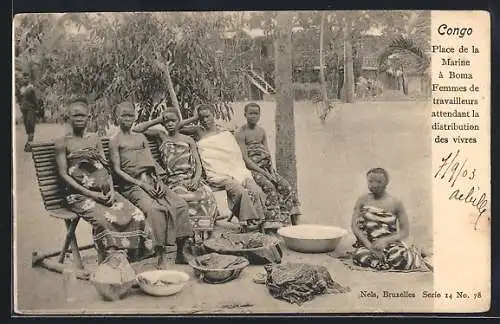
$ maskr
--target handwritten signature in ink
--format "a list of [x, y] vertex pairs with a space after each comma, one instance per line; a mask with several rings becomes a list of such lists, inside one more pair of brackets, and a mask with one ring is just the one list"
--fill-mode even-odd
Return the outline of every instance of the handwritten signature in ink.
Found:
[[[434, 178], [446, 181], [450, 186], [450, 188], [454, 188], [457, 183], [457, 180], [462, 179], [470, 182], [475, 179], [478, 169], [469, 167], [467, 158], [461, 158], [460, 155], [461, 152], [459, 148], [456, 152], [453, 152], [442, 158], [438, 169], [434, 175]], [[454, 200], [461, 201], [476, 208], [479, 213], [474, 224], [474, 228], [476, 229], [480, 218], [487, 212], [488, 201], [485, 193], [480, 191], [480, 187], [476, 185], [472, 184], [467, 193], [458, 188], [453, 190], [449, 196], [449, 200]]]

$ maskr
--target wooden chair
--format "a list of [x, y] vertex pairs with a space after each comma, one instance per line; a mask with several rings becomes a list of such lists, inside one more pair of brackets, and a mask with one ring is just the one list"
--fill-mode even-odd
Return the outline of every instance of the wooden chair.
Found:
[[[80, 252], [95, 246], [93, 244], [80, 247], [78, 245], [75, 232], [79, 222], [79, 217], [75, 214], [64, 207], [63, 203], [65, 194], [63, 189], [64, 187], [59, 178], [57, 171], [55, 156], [55, 146], [53, 141], [37, 142], [32, 144], [32, 156], [35, 166], [38, 185], [45, 209], [50, 216], [64, 221], [66, 227], [66, 231], [64, 241], [61, 250], [52, 253], [40, 254], [35, 251], [32, 256], [32, 266], [43, 265], [51, 270], [61, 272], [65, 269], [63, 264], [67, 253], [72, 252], [74, 267], [81, 270], [77, 275], [82, 278], [88, 278], [89, 273], [85, 271]], [[200, 237], [202, 241], [209, 237], [214, 228], [215, 223], [203, 224], [203, 220], [193, 216], [192, 220], [195, 233], [195, 237]], [[155, 160], [159, 163], [161, 159], [158, 142], [153, 139], [149, 139], [149, 146]], [[109, 162], [109, 138], [103, 138], [102, 143], [105, 155]], [[57, 263], [50, 262], [46, 259], [59, 255]], [[199, 244], [199, 240], [195, 243]]]
[[[63, 204], [64, 196], [63, 186], [57, 173], [55, 157], [55, 146], [53, 141], [50, 142], [36, 142], [32, 144], [32, 156], [34, 163], [39, 188], [45, 209], [50, 216], [63, 220], [65, 224], [66, 228], [65, 238], [61, 250], [53, 253], [41, 255], [37, 252], [33, 252], [32, 259], [32, 266], [36, 266], [42, 264], [48, 266], [52, 270], [62, 272], [63, 266], [67, 251], [72, 251], [74, 267], [83, 270], [84, 268], [80, 254], [80, 251], [94, 247], [91, 245], [79, 247], [77, 242], [75, 233], [79, 220], [78, 216], [65, 208]], [[58, 255], [59, 253], [58, 264], [45, 264], [46, 259]]]

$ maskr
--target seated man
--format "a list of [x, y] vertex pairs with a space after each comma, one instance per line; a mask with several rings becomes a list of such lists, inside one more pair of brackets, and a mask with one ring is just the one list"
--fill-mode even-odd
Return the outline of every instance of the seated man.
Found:
[[[234, 136], [229, 131], [221, 129], [215, 124], [213, 108], [211, 105], [201, 105], [193, 117], [180, 123], [180, 132], [189, 135], [195, 135], [201, 160], [205, 171], [207, 181], [210, 186], [226, 190], [229, 202], [229, 206], [233, 214], [238, 217], [242, 231], [246, 231], [249, 226], [262, 225], [265, 209], [264, 205], [265, 195], [253, 179], [250, 171], [246, 168], [240, 148]], [[197, 120], [200, 121], [201, 126], [186, 126], [190, 123]]]
[[375, 168], [368, 171], [367, 176], [369, 193], [362, 196], [358, 199], [355, 205], [352, 218], [352, 230], [357, 239], [354, 245], [353, 263], [362, 267], [369, 267], [379, 270], [413, 270], [426, 266], [422, 255], [415, 247], [407, 245], [404, 241], [409, 236], [409, 222], [404, 208], [400, 200], [388, 194], [386, 188], [389, 179], [387, 171], [381, 168]]
[[235, 136], [241, 148], [246, 166], [252, 173], [254, 180], [262, 189], [266, 195], [266, 224], [270, 227], [280, 227], [291, 223], [296, 226], [300, 214], [299, 207], [299, 202], [296, 194], [286, 179], [279, 175], [272, 166], [271, 155], [268, 148], [265, 130], [257, 125], [260, 118], [260, 106], [255, 103], [250, 103], [245, 106], [245, 116], [247, 120], [247, 124], [243, 126], [237, 131]]

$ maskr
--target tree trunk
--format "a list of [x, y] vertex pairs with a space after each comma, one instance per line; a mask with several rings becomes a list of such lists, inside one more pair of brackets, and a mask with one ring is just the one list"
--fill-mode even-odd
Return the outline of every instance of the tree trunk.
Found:
[[182, 115], [180, 107], [171, 78], [170, 71], [169, 63], [165, 63], [160, 60], [156, 59], [155, 62], [156, 66], [165, 73], [166, 80], [169, 93], [172, 103], [174, 107], [177, 111], [179, 115], [179, 119], [182, 120]]
[[344, 80], [345, 102], [350, 103], [354, 102], [354, 74], [353, 65], [352, 44], [351, 33], [352, 23], [348, 13], [346, 18], [346, 22], [344, 32], [344, 62], [345, 66], [344, 71]]
[[[362, 44], [358, 39], [357, 41], [352, 43], [353, 67], [354, 84], [356, 85], [356, 80], [357, 82], [358, 78], [362, 76], [363, 66], [363, 57]], [[355, 85], [355, 89], [356, 91], [356, 87]]]
[[173, 106], [177, 111], [179, 116], [180, 122], [183, 119], [180, 105], [178, 101], [171, 77], [169, 63], [165, 64], [164, 63], [167, 85]]
[[402, 86], [404, 95], [408, 95], [408, 81], [404, 71], [402, 67], [401, 69], [402, 73], [401, 71]]
[[325, 123], [329, 108], [328, 96], [326, 86], [325, 76], [324, 69], [325, 65], [324, 60], [324, 32], [325, 10], [321, 14], [320, 37], [320, 48], [319, 53], [320, 71], [320, 80], [323, 103], [323, 110], [320, 119], [322, 123]]
[[276, 51], [275, 70], [276, 98], [276, 113], [275, 117], [276, 135], [276, 167], [278, 172], [287, 179], [295, 190], [297, 189], [297, 174], [295, 150], [295, 133], [293, 95], [292, 72], [292, 33], [291, 29], [292, 23], [292, 12], [281, 11], [277, 13], [277, 34], [275, 50]]
[[338, 80], [338, 67], [339, 63], [338, 56], [335, 52], [333, 56], [331, 68], [331, 80], [330, 84], [331, 88], [331, 95], [335, 98], [337, 94]]

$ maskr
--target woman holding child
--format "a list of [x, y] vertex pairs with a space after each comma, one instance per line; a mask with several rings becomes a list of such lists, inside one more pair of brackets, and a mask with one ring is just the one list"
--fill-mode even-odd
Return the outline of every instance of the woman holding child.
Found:
[[91, 224], [92, 228], [93, 240], [101, 261], [107, 256], [116, 252], [125, 252], [132, 257], [152, 246], [145, 229], [145, 218], [143, 213], [131, 203], [115, 191], [110, 168], [105, 158], [100, 139], [96, 134], [86, 132], [89, 112], [88, 102], [84, 99], [77, 99], [70, 102], [68, 106], [68, 120], [71, 131], [55, 142], [56, 158], [57, 167], [60, 178], [65, 185], [66, 195], [65, 206]]

